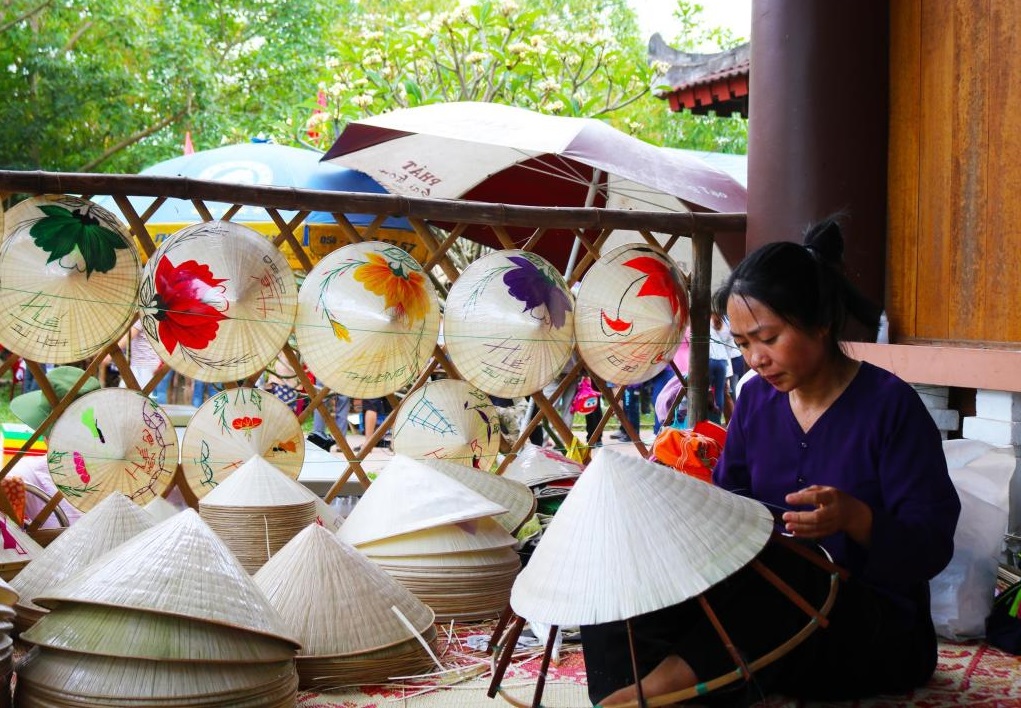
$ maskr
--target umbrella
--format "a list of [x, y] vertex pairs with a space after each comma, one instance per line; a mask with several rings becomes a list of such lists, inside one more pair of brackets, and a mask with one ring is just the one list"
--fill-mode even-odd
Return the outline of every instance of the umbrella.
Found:
[[[313, 150], [255, 141], [199, 151], [160, 162], [141, 171], [140, 175], [178, 177], [246, 185], [287, 187], [344, 192], [385, 193], [385, 189], [361, 172], [319, 162], [322, 154]], [[167, 198], [146, 221], [146, 229], [157, 246], [179, 229], [205, 220], [191, 200]], [[313, 262], [346, 242], [333, 215], [327, 212], [313, 212], [305, 219], [303, 228], [294, 230]], [[387, 218], [373, 234], [374, 238], [391, 242], [410, 252], [422, 262], [428, 256], [425, 247], [418, 241], [410, 224], [404, 218]], [[230, 216], [231, 221], [243, 223], [271, 239], [279, 234], [279, 229], [264, 208], [245, 205]], [[232, 204], [217, 202], [203, 202], [214, 220], [224, 218]], [[356, 227], [365, 227], [373, 222], [375, 214], [346, 214], [347, 219]], [[139, 215], [143, 215], [153, 201], [150, 197], [132, 196], [129, 201]], [[97, 203], [120, 216], [119, 210], [110, 196], [97, 197]], [[292, 268], [301, 269], [301, 264], [288, 249], [284, 249]], [[289, 224], [297, 212], [280, 210], [279, 214]]]
[[[657, 211], [745, 212], [746, 189], [730, 176], [697, 159], [664, 150], [623, 133], [598, 120], [545, 115], [521, 108], [482, 102], [455, 102], [424, 105], [350, 122], [323, 158], [364, 172], [392, 192], [409, 196], [458, 199], [537, 206], [580, 206]], [[573, 238], [546, 238], [538, 243], [535, 251], [561, 268], [567, 261]], [[466, 236], [496, 248], [503, 247], [488, 228], [466, 230]], [[513, 237], [523, 241], [528, 234], [511, 232]]]

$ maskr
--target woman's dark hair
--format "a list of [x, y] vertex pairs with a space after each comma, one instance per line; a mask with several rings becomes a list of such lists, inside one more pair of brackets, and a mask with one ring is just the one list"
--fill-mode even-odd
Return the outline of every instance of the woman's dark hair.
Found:
[[769, 243], [746, 256], [714, 295], [713, 304], [716, 311], [725, 312], [730, 297], [744, 297], [756, 299], [771, 309], [781, 318], [802, 330], [813, 331], [828, 329], [830, 343], [837, 352], [849, 316], [864, 324], [873, 336], [878, 328], [881, 309], [862, 295], [849, 281], [843, 271], [843, 238], [837, 217], [830, 217], [808, 228], [804, 234], [804, 245], [788, 242]]

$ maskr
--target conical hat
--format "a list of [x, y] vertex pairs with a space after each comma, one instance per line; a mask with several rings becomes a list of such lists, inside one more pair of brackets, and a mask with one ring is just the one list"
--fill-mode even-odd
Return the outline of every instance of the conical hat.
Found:
[[589, 625], [621, 620], [677, 604], [700, 593], [739, 570], [761, 551], [773, 530], [773, 517], [762, 504], [637, 457], [601, 448], [559, 508], [513, 587], [510, 604], [519, 616], [554, 625]]
[[321, 498], [321, 497], [315, 496], [316, 504], [315, 503], [316, 516], [316, 523], [322, 526], [332, 533], [336, 533], [340, 528], [343, 523], [344, 519], [339, 512]]
[[688, 298], [677, 266], [668, 255], [647, 245], [627, 244], [614, 249], [600, 257], [586, 273], [577, 295], [577, 308], [574, 324], [579, 353], [589, 371], [602, 379], [622, 386], [640, 383], [653, 378], [669, 364], [681, 342], [682, 334], [688, 322]]
[[517, 543], [517, 539], [509, 533], [491, 517], [482, 518], [430, 528], [359, 545], [358, 550], [372, 558], [379, 558], [391, 556], [429, 556], [478, 552], [510, 547]]
[[414, 636], [390, 608], [397, 607], [420, 635], [435, 621], [433, 611], [360, 553], [317, 524], [312, 524], [301, 532], [271, 558], [254, 576], [255, 581], [303, 644], [300, 656], [331, 656], [359, 653], [403, 642]]
[[11, 608], [19, 601], [19, 594], [14, 587], [7, 582], [7, 581], [0, 578], [0, 606]]
[[441, 458], [486, 469], [490, 468], [499, 450], [500, 435], [498, 413], [487, 395], [464, 380], [444, 379], [428, 382], [405, 397], [396, 414], [393, 433], [393, 451], [415, 459]]
[[0, 514], [0, 537], [2, 537], [2, 547], [0, 547], [0, 567], [9, 566], [25, 565], [39, 556], [44, 549], [35, 541], [15, 522], [5, 515]]
[[242, 387], [219, 392], [206, 401], [186, 426], [181, 446], [181, 464], [189, 487], [199, 499], [231, 475], [239, 466], [257, 454], [295, 480], [301, 472], [305, 454], [305, 438], [298, 419], [288, 406], [275, 396], [255, 388]]
[[167, 661], [228, 662], [257, 663], [287, 661], [295, 656], [295, 648], [286, 642], [257, 634], [192, 619], [117, 607], [71, 603], [65, 603], [20, 634], [20, 639], [39, 646], [84, 654]]
[[106, 388], [94, 391], [73, 401], [53, 426], [48, 442], [49, 449], [47, 458], [50, 474], [57, 487], [74, 507], [83, 512], [92, 508], [109, 494], [119, 491], [141, 506], [163, 493], [174, 475], [178, 462], [178, 443], [175, 431], [158, 405], [137, 391], [120, 388]]
[[51, 609], [63, 602], [77, 602], [144, 610], [207, 621], [274, 637], [301, 646], [290, 635], [290, 631], [228, 548], [192, 509], [187, 509], [129, 540], [35, 599], [38, 605]]
[[146, 263], [138, 296], [144, 331], [161, 359], [186, 376], [209, 382], [237, 381], [262, 371], [278, 354], [293, 328], [297, 302], [297, 289], [294, 275], [282, 253], [267, 239], [247, 226], [227, 221], [211, 221], [187, 227], [169, 236]]
[[181, 510], [162, 496], [158, 496], [145, 505], [144, 509], [157, 523], [166, 520]]
[[437, 526], [506, 513], [506, 509], [465, 486], [424, 464], [397, 453], [364, 493], [337, 533], [340, 539], [354, 546]]
[[17, 205], [7, 217], [5, 235], [0, 245], [0, 344], [20, 356], [37, 361], [58, 364], [73, 363], [90, 357], [122, 335], [134, 313], [140, 277], [140, 265], [135, 243], [127, 230], [112, 213], [88, 200], [64, 195], [35, 196]]
[[33, 561], [12, 580], [12, 586], [22, 595], [19, 604], [37, 612], [42, 609], [33, 604], [32, 599], [48, 588], [58, 584], [105, 553], [138, 534], [155, 526], [157, 522], [150, 515], [119, 492], [113, 492], [105, 498], [52, 541]]
[[200, 507], [210, 506], [225, 507], [266, 507], [287, 506], [313, 502], [316, 495], [280, 470], [259, 455], [255, 455], [200, 500]]
[[508, 510], [507, 514], [500, 514], [494, 518], [508, 532], [512, 534], [534, 513], [536, 505], [536, 497], [528, 486], [514, 480], [446, 460], [428, 459], [424, 463], [461, 483]]
[[320, 382], [341, 394], [361, 398], [375, 398], [389, 394], [413, 382], [430, 358], [439, 333], [439, 306], [434, 287], [418, 262], [402, 249], [380, 241], [348, 244], [329, 254], [315, 266], [303, 282], [299, 293], [296, 338], [304, 360]]
[[511, 462], [506, 467], [502, 476], [508, 479], [518, 481], [530, 487], [538, 486], [549, 482], [577, 477], [585, 469], [582, 465], [568, 458], [555, 450], [545, 448], [529, 443], [525, 443], [521, 450]]
[[476, 260], [464, 270], [452, 286], [446, 298], [443, 326], [444, 339], [450, 358], [461, 375], [481, 390], [501, 397], [515, 397], [534, 393], [553, 380], [560, 373], [573, 351], [574, 337], [574, 302], [563, 278], [552, 265], [538, 255], [520, 250], [506, 250], [492, 253]]

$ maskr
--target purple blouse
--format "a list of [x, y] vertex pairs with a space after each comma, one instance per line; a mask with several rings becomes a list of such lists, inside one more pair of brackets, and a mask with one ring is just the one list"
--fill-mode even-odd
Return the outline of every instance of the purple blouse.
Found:
[[760, 500], [778, 516], [788, 508], [784, 495], [814, 484], [835, 487], [870, 505], [874, 514], [870, 548], [864, 548], [841, 532], [820, 541], [838, 563], [864, 582], [888, 594], [909, 600], [950, 562], [960, 503], [948, 473], [939, 432], [919, 396], [909, 385], [891, 373], [864, 361], [850, 385], [805, 434], [794, 416], [788, 397], [757, 377], [745, 384], [728, 428], [725, 449], [713, 473], [714, 482], [721, 487]]

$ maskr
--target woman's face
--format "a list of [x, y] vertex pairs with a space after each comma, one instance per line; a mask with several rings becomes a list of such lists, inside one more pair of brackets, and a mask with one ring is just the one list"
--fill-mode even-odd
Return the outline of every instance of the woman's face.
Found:
[[816, 381], [824, 375], [829, 360], [825, 330], [815, 333], [799, 329], [779, 316], [759, 300], [734, 294], [729, 300], [727, 310], [734, 341], [743, 353], [746, 363], [780, 392], [788, 392]]

